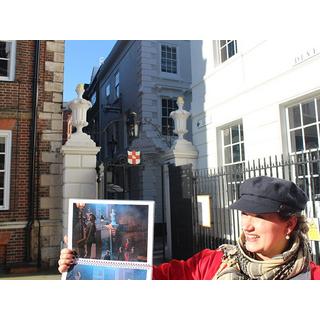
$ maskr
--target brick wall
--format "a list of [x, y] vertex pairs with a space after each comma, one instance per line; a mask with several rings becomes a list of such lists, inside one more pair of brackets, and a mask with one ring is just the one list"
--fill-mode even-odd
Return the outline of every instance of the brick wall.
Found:
[[[36, 162], [35, 179], [36, 183], [33, 196], [35, 207], [35, 222], [31, 231], [32, 243], [31, 253], [33, 261], [37, 261], [39, 224], [40, 228], [41, 253], [43, 265], [55, 265], [59, 252], [61, 225], [61, 198], [62, 194], [61, 175], [61, 157], [60, 150], [62, 142], [62, 103], [64, 56], [64, 41], [51, 41], [41, 40], [40, 45], [40, 72], [39, 79], [36, 146]], [[30, 197], [29, 190], [30, 160], [30, 143], [32, 119], [32, 94], [34, 70], [35, 41], [17, 41], [16, 52], [16, 76], [13, 82], [0, 81], [0, 129], [7, 129], [12, 130], [12, 149], [10, 195], [10, 210], [0, 211], [0, 233], [10, 230], [11, 236], [8, 246], [7, 263], [12, 264], [23, 262], [25, 253], [25, 227], [27, 223]]]

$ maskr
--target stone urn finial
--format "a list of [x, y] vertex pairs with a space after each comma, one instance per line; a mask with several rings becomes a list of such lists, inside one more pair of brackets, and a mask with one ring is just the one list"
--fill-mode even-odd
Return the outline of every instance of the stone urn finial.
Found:
[[177, 99], [177, 101], [178, 109], [170, 113], [170, 117], [174, 120], [175, 126], [175, 128], [173, 132], [177, 134], [178, 136], [178, 140], [184, 140], [183, 136], [188, 132], [187, 128], [187, 120], [191, 113], [183, 109], [184, 103], [184, 99], [180, 95]]
[[84, 83], [83, 85], [82, 83], [77, 85], [76, 90], [75, 90], [78, 96], [77, 98], [73, 100], [69, 103], [69, 107], [72, 111], [72, 125], [78, 130], [73, 134], [80, 135], [78, 134], [84, 135], [86, 134], [82, 131], [83, 127], [85, 127], [89, 124], [86, 120], [87, 114], [88, 109], [92, 107], [92, 106], [91, 102], [83, 98], [82, 96], [85, 91], [84, 88]]

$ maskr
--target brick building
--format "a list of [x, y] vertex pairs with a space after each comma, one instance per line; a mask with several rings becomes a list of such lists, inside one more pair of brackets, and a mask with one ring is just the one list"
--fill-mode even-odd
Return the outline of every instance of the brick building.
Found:
[[62, 224], [61, 220], [62, 204], [62, 187], [61, 168], [62, 158], [60, 153], [63, 126], [62, 115], [62, 100], [64, 65], [64, 41], [1, 41], [0, 40], [0, 268], [8, 268], [13, 271], [19, 269], [20, 266], [47, 267], [56, 265], [60, 247]]

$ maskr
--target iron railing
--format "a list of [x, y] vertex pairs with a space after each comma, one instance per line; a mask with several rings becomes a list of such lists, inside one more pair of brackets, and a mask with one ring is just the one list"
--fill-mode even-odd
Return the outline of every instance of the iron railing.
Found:
[[[310, 152], [270, 158], [244, 163], [235, 164], [216, 169], [193, 170], [192, 174], [193, 178], [193, 198], [192, 202], [193, 210], [193, 219], [194, 253], [204, 248], [215, 248], [224, 243], [234, 244], [240, 233], [240, 212], [228, 208], [239, 196], [239, 187], [242, 181], [248, 178], [256, 176], [268, 176], [281, 178], [293, 181], [305, 191], [309, 198], [306, 209], [303, 213], [308, 218], [313, 218], [319, 221], [320, 215], [320, 150], [310, 151]], [[199, 209], [198, 195], [206, 195], [209, 200], [210, 206], [210, 222], [209, 227], [201, 224], [204, 212]], [[319, 241], [314, 241], [310, 240], [314, 260], [318, 263], [320, 258]]]

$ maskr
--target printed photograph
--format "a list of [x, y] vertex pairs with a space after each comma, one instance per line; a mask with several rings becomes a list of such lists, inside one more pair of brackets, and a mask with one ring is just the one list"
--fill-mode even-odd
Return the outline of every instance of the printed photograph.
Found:
[[121, 261], [134, 262], [147, 262], [148, 250], [149, 213], [150, 209], [149, 204], [137, 203], [134, 201], [121, 202], [109, 201], [98, 201], [92, 202], [72, 202], [72, 246], [76, 251], [78, 258]]

